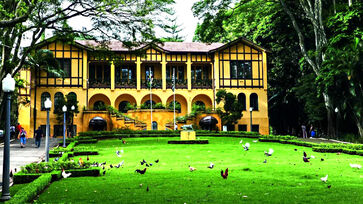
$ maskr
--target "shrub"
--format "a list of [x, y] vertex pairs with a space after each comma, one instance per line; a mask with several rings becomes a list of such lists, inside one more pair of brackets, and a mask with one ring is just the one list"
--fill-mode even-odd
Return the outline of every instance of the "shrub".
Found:
[[44, 190], [46, 186], [50, 183], [52, 179], [52, 175], [50, 174], [44, 174], [42, 175], [31, 183], [26, 186], [17, 192], [13, 197], [8, 203], [24, 203], [29, 202], [37, 195], [42, 191]]
[[90, 167], [91, 163], [89, 162], [84, 162], [84, 164], [81, 168], [79, 165], [77, 160], [77, 162], [69, 162], [67, 161], [63, 162], [60, 161], [56, 162], [51, 162], [45, 163], [47, 162], [36, 163], [32, 163], [21, 167], [21, 172], [27, 174], [44, 173], [48, 173], [54, 170], [58, 170], [65, 169], [65, 170], [70, 169], [75, 169], [86, 168]]

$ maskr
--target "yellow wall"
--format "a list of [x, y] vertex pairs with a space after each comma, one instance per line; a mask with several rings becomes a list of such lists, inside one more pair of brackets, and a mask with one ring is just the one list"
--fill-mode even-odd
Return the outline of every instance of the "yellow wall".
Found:
[[[43, 48], [48, 48], [55, 51], [57, 57], [69, 57], [72, 49], [72, 56], [83, 59], [72, 59], [72, 77], [79, 76], [80, 87], [68, 87], [66, 81], [64, 82], [65, 86], [51, 87], [36, 87], [34, 77], [31, 78], [31, 101], [30, 106], [26, 107], [20, 106], [19, 121], [29, 128], [29, 132], [32, 134], [35, 121], [33, 115], [35, 106], [37, 111], [36, 120], [36, 127], [46, 124], [46, 111], [40, 111], [41, 94], [46, 91], [50, 93], [52, 101], [54, 105], [54, 93], [61, 92], [65, 95], [71, 92], [76, 93], [79, 104], [78, 108], [80, 112], [74, 119], [78, 131], [87, 131], [90, 118], [97, 115], [97, 113], [89, 112], [83, 113], [83, 109], [90, 109], [97, 100], [101, 100], [117, 109], [120, 102], [125, 100], [139, 106], [147, 100], [149, 100], [150, 91], [140, 86], [140, 80], [145, 78], [145, 73], [144, 66], [150, 63], [154, 65], [155, 73], [154, 78], [161, 79], [165, 74], [165, 70], [161, 66], [176, 64], [185, 64], [185, 79], [188, 79], [188, 89], [175, 89], [176, 101], [180, 102], [182, 107], [181, 113], [177, 113], [177, 116], [182, 116], [191, 112], [192, 103], [199, 100], [204, 102], [207, 107], [214, 108], [216, 92], [224, 85], [237, 85], [237, 80], [219, 80], [219, 77], [230, 78], [229, 67], [229, 61], [222, 60], [261, 60], [252, 62], [253, 72], [253, 78], [263, 77], [260, 88], [231, 88], [225, 87], [226, 90], [236, 95], [243, 92], [246, 96], [246, 109], [249, 109], [250, 94], [255, 93], [258, 95], [259, 111], [252, 111], [253, 124], [259, 124], [261, 134], [269, 134], [268, 110], [267, 101], [267, 72], [266, 53], [255, 49], [241, 43], [232, 44], [229, 48], [215, 52], [214, 55], [198, 54], [193, 54], [189, 53], [181, 54], [163, 53], [156, 49], [152, 48], [146, 49], [146, 55], [140, 57], [130, 54], [115, 54], [120, 58], [136, 64], [136, 70], [138, 85], [134, 88], [125, 89], [117, 88], [87, 88], [88, 64], [86, 59], [96, 59], [94, 52], [92, 57], [88, 56], [89, 52], [75, 46], [64, 45], [58, 42], [56, 51], [54, 42]], [[210, 73], [210, 78], [215, 78], [215, 84], [216, 90], [210, 89], [192, 89], [190, 77], [191, 77], [191, 72], [190, 68], [194, 65], [203, 63], [212, 64], [212, 69]], [[173, 92], [164, 85], [162, 89], [152, 89], [153, 101], [162, 103], [165, 105], [173, 100]], [[156, 109], [155, 118], [158, 122], [158, 128], [161, 130], [165, 129], [165, 125], [173, 121], [173, 113], [164, 111], [159, 113]], [[147, 124], [147, 128], [150, 129], [150, 111], [129, 111], [128, 115], [131, 117], [135, 116], [139, 120]], [[237, 123], [247, 125], [247, 130], [250, 130], [250, 113], [243, 110], [243, 118]], [[248, 86], [252, 84], [258, 85], [258, 80], [244, 80], [240, 79], [238, 83], [243, 86]], [[56, 117], [53, 113], [54, 108], [50, 111], [51, 125], [51, 135], [53, 135], [53, 125], [58, 123]], [[62, 79], [56, 79], [58, 86], [63, 83]], [[111, 123], [109, 129], [116, 120], [108, 118]], [[115, 81], [115, 76], [111, 76], [111, 81]], [[98, 114], [105, 117], [103, 112]], [[125, 124], [120, 122], [117, 126]], [[45, 82], [42, 78], [41, 85]], [[41, 76], [47, 76], [43, 72]], [[63, 49], [68, 51], [61, 52]], [[223, 103], [218, 106], [222, 107]], [[237, 130], [238, 125], [234, 128]], [[48, 82], [52, 82], [49, 78]]]

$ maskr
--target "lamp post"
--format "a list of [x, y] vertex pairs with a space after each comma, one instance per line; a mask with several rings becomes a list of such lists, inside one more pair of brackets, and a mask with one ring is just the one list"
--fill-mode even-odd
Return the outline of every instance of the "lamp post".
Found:
[[338, 114], [339, 110], [336, 106], [335, 110], [336, 116], [336, 138], [338, 138]]
[[72, 115], [72, 119], [70, 131], [71, 131], [71, 138], [73, 138], [73, 129], [74, 131], [73, 127], [74, 115], [75, 107], [73, 104], [71, 107]]
[[249, 108], [250, 114], [250, 130], [252, 133], [252, 115], [253, 107], [251, 107]]
[[46, 132], [45, 149], [45, 162], [49, 162], [49, 135], [50, 131], [49, 118], [49, 112], [52, 105], [52, 103], [50, 99], [51, 98], [47, 98], [44, 103], [44, 106], [47, 112], [47, 121]]
[[4, 149], [3, 168], [2, 189], [2, 193], [1, 200], [4, 201], [8, 200], [11, 198], [9, 190], [10, 176], [9, 178], [10, 170], [10, 113], [11, 95], [12, 93], [15, 89], [15, 80], [10, 76], [12, 75], [8, 74], [7, 75], [2, 81], [2, 90], [3, 90], [5, 94], [6, 104], [6, 115], [5, 128]]
[[62, 110], [64, 114], [64, 119], [63, 123], [64, 121], [63, 128], [63, 147], [66, 147], [66, 117], [67, 107], [65, 104], [62, 108]]

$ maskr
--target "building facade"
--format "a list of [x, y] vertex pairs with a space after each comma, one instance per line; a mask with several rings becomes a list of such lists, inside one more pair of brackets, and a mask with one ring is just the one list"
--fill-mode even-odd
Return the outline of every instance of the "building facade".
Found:
[[[37, 44], [36, 49], [47, 49], [53, 52], [64, 72], [64, 78], [58, 78], [51, 74], [42, 71], [32, 70], [23, 70], [20, 75], [29, 82], [29, 86], [21, 90], [21, 97], [30, 99], [30, 104], [19, 106], [19, 122], [32, 134], [33, 130], [40, 126], [45, 128], [46, 122], [46, 112], [44, 108], [44, 100], [49, 97], [53, 103], [50, 113], [50, 136], [62, 135], [62, 123], [59, 123], [53, 111], [60, 97], [71, 94], [77, 99], [79, 113], [75, 115], [73, 125], [77, 132], [90, 130], [89, 121], [98, 115], [107, 121], [107, 129], [119, 128], [152, 129], [164, 130], [169, 128], [173, 120], [173, 112], [164, 110], [134, 110], [124, 111], [128, 103], [138, 106], [149, 103], [151, 96], [153, 103], [168, 104], [174, 100], [173, 89], [173, 71], [175, 75], [175, 99], [181, 106], [176, 116], [182, 116], [191, 112], [193, 103], [202, 104], [207, 108], [214, 110], [222, 105], [215, 102], [217, 90], [223, 89], [236, 95], [240, 104], [244, 107], [243, 115], [236, 125], [227, 128], [231, 130], [252, 131], [257, 131], [264, 135], [269, 133], [267, 93], [267, 58], [265, 49], [245, 39], [241, 38], [226, 44], [218, 43], [209, 44], [192, 42], [167, 42], [163, 44], [149, 44], [137, 47], [131, 50], [123, 46], [121, 42], [111, 41], [107, 46], [106, 50], [93, 41], [84, 41], [64, 42], [54, 37]], [[104, 105], [112, 106], [129, 117], [115, 117], [99, 109]], [[152, 88], [150, 92], [150, 74], [153, 79]], [[252, 106], [254, 111], [249, 111]], [[252, 126], [250, 118], [252, 114]], [[152, 113], [153, 121], [150, 120]]]

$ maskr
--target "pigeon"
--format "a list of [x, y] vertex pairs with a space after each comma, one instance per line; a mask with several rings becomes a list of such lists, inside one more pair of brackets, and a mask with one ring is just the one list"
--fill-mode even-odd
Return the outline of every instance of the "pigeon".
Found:
[[87, 161], [89, 161], [89, 155], [87, 155]]
[[59, 157], [58, 157], [53, 160], [56, 162], [59, 160]]
[[143, 161], [140, 161], [140, 163], [141, 165], [146, 164], [148, 163], [143, 159]]
[[150, 165], [146, 163], [145, 165], [148, 167], [150, 167]]
[[240, 140], [239, 144], [242, 144], [243, 142], [243, 140]]
[[221, 176], [225, 179], [227, 179], [228, 175], [228, 169], [227, 167], [224, 173], [222, 169], [221, 172]]
[[304, 157], [303, 155], [303, 161], [306, 162], [310, 162], [309, 159], [311, 158], [307, 157], [307, 156], [306, 152], [303, 153]]
[[17, 172], [17, 168], [14, 168], [14, 172], [16, 173]]
[[192, 167], [189, 165], [189, 170], [192, 172], [198, 169], [195, 169], [197, 168]]
[[328, 175], [324, 176], [326, 177], [319, 178], [321, 179], [321, 181], [326, 183], [328, 179]]
[[66, 173], [64, 169], [62, 169], [62, 176], [63, 178], [67, 178], [72, 174], [70, 173]]
[[310, 157], [313, 159], [315, 159], [315, 156], [311, 155]]
[[9, 177], [12, 178], [13, 178], [13, 174], [12, 169], [9, 174]]
[[250, 144], [248, 143], [244, 144], [246, 145], [242, 145], [245, 151], [248, 151], [250, 147]]
[[113, 168], [113, 166], [114, 165], [110, 164], [110, 168]]
[[126, 141], [124, 140], [121, 141], [123, 142], [121, 143], [126, 144]]
[[149, 166], [153, 166], [153, 163], [149, 163]]
[[360, 169], [362, 166], [359, 164], [349, 164], [351, 168], [355, 168]]
[[326, 186], [330, 189], [331, 187], [331, 185]]
[[265, 155], [268, 156], [272, 156], [272, 155], [274, 151], [274, 150], [270, 148], [269, 151], [269, 152], [264, 151]]
[[147, 168], [142, 169], [144, 170], [137, 169], [134, 171], [140, 174], [145, 174]]
[[266, 158], [263, 162], [263, 163], [267, 163], [267, 159]]
[[210, 164], [207, 168], [213, 169], [214, 165], [211, 161]]
[[106, 174], [106, 170], [104, 170], [103, 173], [104, 176]]
[[159, 159], [158, 159], [154, 161], [156, 162], [154, 163], [158, 163], [159, 161]]
[[119, 168], [124, 164], [124, 160], [122, 161], [117, 165], [116, 164], [115, 168]]
[[122, 154], [121, 156], [119, 149], [118, 151], [117, 149], [116, 154], [118, 157], [122, 157]]
[[149, 192], [149, 187], [147, 185], [146, 191]]
[[124, 152], [124, 150], [122, 149], [120, 151], [122, 155]]
[[296, 147], [294, 150], [295, 151], [297, 151]]
[[254, 143], [257, 143], [259, 141], [257, 140], [253, 140]]
[[323, 157], [322, 159], [321, 157], [321, 161], [324, 161]]
[[100, 166], [105, 165], [106, 165], [106, 161], [102, 163], [101, 162]]

